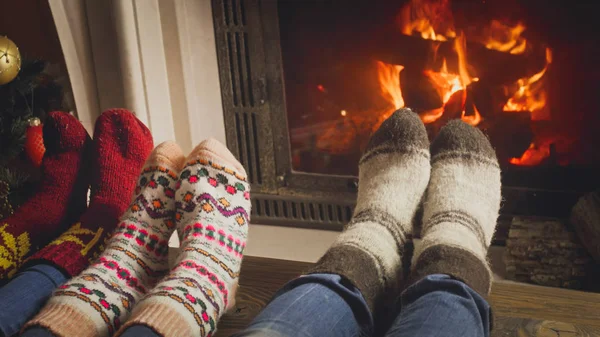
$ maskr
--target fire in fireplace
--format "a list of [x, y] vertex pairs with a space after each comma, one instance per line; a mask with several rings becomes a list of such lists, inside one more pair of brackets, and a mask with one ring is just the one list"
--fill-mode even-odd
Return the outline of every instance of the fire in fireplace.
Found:
[[212, 0], [227, 144], [247, 170], [252, 187], [253, 220], [257, 223], [339, 230], [351, 217], [356, 196], [358, 161], [372, 131], [397, 108], [405, 106], [414, 109], [424, 121], [431, 137], [450, 119], [459, 118], [486, 131], [497, 151], [503, 170], [503, 206], [495, 243], [502, 244], [506, 238], [513, 216], [566, 218], [578, 198], [600, 186], [600, 132], [596, 131], [600, 122], [597, 94], [600, 90], [600, 45], [594, 25], [597, 6], [590, 2], [531, 0], [306, 0], [298, 1], [254, 0]]
[[535, 1], [539, 8], [519, 1], [484, 1], [414, 0], [381, 2], [361, 1], [282, 1], [278, 5], [287, 112], [293, 170], [305, 172], [356, 176], [358, 159], [372, 132], [396, 109], [407, 106], [419, 113], [432, 138], [449, 119], [459, 118], [486, 131], [495, 147], [504, 170], [521, 172], [525, 166], [543, 168], [597, 166], [600, 162], [596, 147], [600, 140], [590, 122], [598, 121], [597, 102], [580, 102], [582, 93], [571, 89], [585, 80], [579, 60], [590, 47], [589, 41], [577, 36], [577, 27], [568, 28], [576, 37], [564, 40], [552, 35], [557, 25], [548, 14], [568, 7]]

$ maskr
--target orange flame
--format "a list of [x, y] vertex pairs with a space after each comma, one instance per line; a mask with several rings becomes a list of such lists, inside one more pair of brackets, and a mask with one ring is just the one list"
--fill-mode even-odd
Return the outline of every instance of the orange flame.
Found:
[[454, 38], [456, 35], [452, 24], [446, 26], [442, 34], [436, 32], [434, 25], [442, 23], [438, 16], [441, 16], [450, 13], [448, 0], [437, 1], [436, 3], [417, 0], [413, 0], [406, 4], [399, 13], [397, 18], [399, 23], [402, 34], [410, 36], [417, 33], [424, 39], [442, 41], [446, 41], [450, 38]]
[[405, 105], [400, 86], [400, 73], [404, 68], [404, 66], [387, 64], [377, 60], [377, 66], [380, 89], [380, 94], [393, 108], [390, 114], [394, 111], [405, 106]]
[[546, 47], [546, 66], [539, 72], [530, 77], [522, 78], [517, 81], [518, 89], [512, 97], [507, 102], [503, 108], [504, 111], [531, 111], [532, 120], [540, 120], [549, 119], [548, 113], [544, 109], [546, 102], [546, 92], [544, 86], [544, 75], [546, 74], [548, 67], [552, 62], [552, 54], [550, 49]]
[[[466, 40], [465, 35], [461, 33], [454, 41], [454, 45], [458, 58], [458, 74], [453, 74], [448, 71], [445, 59], [440, 72], [428, 71], [423, 72], [429, 77], [432, 84], [438, 93], [444, 106], [449, 101], [453, 94], [459, 91], [463, 90], [462, 103], [462, 119], [466, 122], [472, 125], [477, 125], [482, 120], [481, 116], [474, 106], [475, 115], [471, 116], [465, 116], [465, 107], [467, 91], [465, 90], [469, 84], [477, 80], [469, 75], [467, 68], [466, 49]], [[421, 116], [423, 123], [432, 123], [442, 117], [444, 110], [443, 107], [423, 112]]]
[[496, 20], [492, 20], [489, 27], [484, 32], [485, 37], [483, 42], [488, 49], [496, 50], [513, 54], [522, 54], [526, 51], [527, 45], [527, 40], [523, 37], [521, 35], [526, 29], [525, 25], [520, 22], [513, 26], [508, 25]]
[[529, 147], [520, 158], [511, 158], [510, 161], [511, 164], [525, 166], [535, 166], [540, 164], [546, 158], [550, 155], [550, 143], [544, 143], [539, 146], [532, 142]]

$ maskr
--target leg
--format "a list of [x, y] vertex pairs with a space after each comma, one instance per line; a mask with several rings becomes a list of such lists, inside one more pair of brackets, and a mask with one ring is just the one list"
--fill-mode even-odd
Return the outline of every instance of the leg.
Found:
[[386, 336], [409, 336], [413, 337], [426, 336], [431, 337], [440, 336], [488, 337], [491, 317], [489, 305], [483, 297], [464, 283], [447, 275], [439, 274], [433, 274], [427, 276], [410, 287], [403, 293], [401, 298], [402, 310]]
[[86, 162], [86, 156], [91, 140], [83, 126], [77, 119], [67, 113], [53, 112], [48, 115], [44, 130], [46, 151], [43, 158], [41, 169], [43, 178], [36, 193], [16, 210], [14, 214], [0, 222], [0, 283], [9, 280], [23, 265], [27, 258], [33, 254], [38, 247], [42, 247], [54, 238], [69, 225], [69, 221], [76, 220], [86, 208], [87, 192], [89, 181], [88, 166]]
[[343, 337], [371, 335], [373, 328], [373, 320], [367, 304], [359, 290], [344, 278], [334, 274], [312, 274], [296, 279], [285, 286], [253, 321], [249, 327], [234, 337], [248, 337], [252, 336], [277, 337], [293, 336], [304, 337], [329, 336]]
[[[303, 278], [292, 282], [293, 287], [273, 300], [241, 336], [251, 336], [269, 333], [274, 336], [295, 336], [298, 331], [304, 332], [302, 336], [357, 336], [363, 334], [372, 334], [375, 326], [380, 326], [383, 315], [389, 310], [388, 299], [395, 299], [400, 286], [404, 281], [404, 269], [411, 250], [412, 221], [429, 180], [430, 167], [429, 144], [424, 126], [417, 115], [407, 108], [396, 112], [384, 122], [371, 139], [365, 153], [359, 163], [359, 186], [357, 204], [353, 218], [328, 251], [304, 280], [311, 281], [302, 286], [296, 286]], [[324, 274], [335, 279], [336, 283], [323, 283]], [[333, 304], [321, 305], [324, 297]], [[332, 333], [322, 333], [323, 329]]]
[[96, 121], [91, 152], [92, 173], [90, 188], [90, 199], [89, 206], [76, 223], [30, 258], [29, 264], [42, 263], [53, 264], [65, 271], [72, 277], [77, 275], [88, 266], [90, 261], [97, 257], [103, 249], [105, 242], [116, 227], [121, 216], [125, 212], [133, 194], [136, 180], [153, 147], [152, 137], [149, 130], [129, 111], [122, 109], [112, 109], [104, 112]]
[[431, 178], [424, 205], [422, 243], [415, 251], [412, 273], [409, 282], [410, 286], [402, 295], [402, 311], [388, 335], [398, 336], [489, 336], [490, 308], [484, 298], [490, 292], [492, 276], [486, 257], [494, 232], [500, 205], [501, 193], [500, 169], [493, 149], [482, 132], [460, 121], [453, 121], [444, 127], [432, 145], [432, 169]]
[[175, 218], [181, 244], [180, 252], [176, 259], [175, 265], [167, 276], [146, 295], [134, 309], [131, 319], [117, 335], [127, 334], [129, 327], [142, 324], [151, 328], [162, 336], [196, 336], [207, 337], [213, 335], [219, 318], [229, 308], [233, 306], [244, 248], [246, 244], [250, 210], [250, 200], [249, 187], [244, 169], [224, 145], [213, 139], [209, 139], [198, 145], [186, 160], [187, 164], [179, 176], [178, 188], [176, 194], [176, 208]]
[[39, 335], [40, 328], [46, 329], [54, 335], [61, 337], [77, 336], [82, 337], [98, 337], [112, 335], [129, 316], [133, 307], [146, 291], [153, 286], [168, 270], [168, 241], [174, 230], [172, 219], [175, 207], [174, 194], [178, 173], [185, 159], [176, 143], [165, 142], [158, 146], [152, 153], [139, 177], [135, 195], [129, 208], [121, 217], [119, 225], [109, 240], [106, 248], [99, 258], [79, 275], [58, 288], [40, 313], [25, 325], [29, 329], [22, 336], [30, 337]]
[[63, 273], [53, 266], [47, 265], [37, 265], [26, 269], [22, 272], [17, 274], [10, 282], [0, 289], [0, 297], [2, 301], [0, 308], [0, 336], [5, 337], [15, 335], [27, 320], [37, 313], [51, 295], [53, 290], [67, 280]]

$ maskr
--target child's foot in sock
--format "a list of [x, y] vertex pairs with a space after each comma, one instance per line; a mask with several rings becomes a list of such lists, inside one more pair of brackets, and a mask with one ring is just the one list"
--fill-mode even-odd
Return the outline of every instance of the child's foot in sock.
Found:
[[500, 170], [494, 150], [486, 137], [481, 131], [459, 120], [450, 122], [445, 126], [432, 144], [432, 174], [425, 201], [421, 244], [415, 251], [411, 281], [415, 282], [430, 274], [447, 274], [464, 282], [484, 296], [488, 294], [491, 286], [491, 274], [486, 257], [495, 229], [501, 201], [501, 189]]
[[44, 128], [44, 141], [46, 150], [42, 163], [42, 179], [38, 192], [17, 209], [13, 215], [0, 222], [0, 279], [8, 279], [18, 270], [28, 255], [46, 244], [69, 225], [69, 219], [77, 219], [85, 209], [89, 175], [84, 154], [88, 151], [91, 140], [85, 129], [77, 119], [67, 113], [59, 112], [51, 112], [48, 116]]
[[157, 285], [135, 308], [131, 319], [126, 325], [146, 325], [163, 336], [213, 336], [219, 318], [232, 304], [247, 236], [250, 209], [249, 190], [245, 171], [226, 147], [215, 140], [210, 139], [201, 143], [188, 158], [187, 165], [180, 174], [180, 186], [177, 192], [177, 213], [175, 217], [181, 241], [181, 252], [171, 273]]
[[359, 165], [359, 183], [357, 205], [352, 219], [328, 251], [317, 264], [311, 273], [332, 273], [342, 275], [360, 290], [372, 312], [381, 308], [383, 297], [393, 298], [393, 292], [398, 290], [400, 281], [403, 281], [403, 260], [410, 261], [413, 218], [429, 181], [430, 171], [429, 143], [424, 125], [416, 114], [409, 109], [400, 109], [387, 119], [372, 137]]
[[116, 227], [119, 219], [129, 204], [135, 187], [135, 183], [145, 162], [153, 147], [152, 137], [149, 130], [129, 111], [122, 109], [113, 109], [105, 112], [98, 118], [95, 127], [92, 149], [92, 165], [91, 194], [89, 207], [77, 223], [73, 224], [70, 228], [32, 257], [30, 263], [52, 263], [72, 276], [79, 274], [100, 252], [104, 242]]
[[79, 275], [57, 289], [48, 303], [34, 319], [27, 323], [26, 327], [43, 326], [58, 337], [95, 337], [112, 335], [128, 317], [137, 300], [149, 289], [168, 271], [168, 241], [176, 226], [172, 220], [175, 212], [175, 192], [179, 171], [184, 164], [185, 158], [176, 143], [168, 142], [160, 145], [153, 151], [137, 181], [137, 186], [133, 201], [125, 214], [121, 217], [119, 226], [110, 239], [107, 247], [98, 260]]

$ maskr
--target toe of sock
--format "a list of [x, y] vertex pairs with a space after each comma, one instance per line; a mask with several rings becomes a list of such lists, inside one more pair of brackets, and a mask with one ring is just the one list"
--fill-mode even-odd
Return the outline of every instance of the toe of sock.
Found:
[[382, 123], [380, 127], [372, 136], [367, 147], [367, 152], [383, 145], [388, 145], [399, 148], [414, 147], [412, 148], [429, 149], [429, 142], [425, 127], [418, 115], [408, 108], [403, 108], [398, 110], [386, 120]]
[[241, 175], [246, 176], [246, 172], [242, 165], [229, 150], [224, 144], [213, 138], [209, 138], [201, 142], [191, 153], [188, 157], [188, 161], [204, 158], [213, 162], [219, 163], [221, 165], [229, 166]]
[[151, 133], [145, 125], [134, 116], [136, 115], [125, 109], [111, 109], [104, 112], [97, 120], [94, 132], [95, 141], [99, 144], [99, 152], [104, 148], [109, 150], [112, 156], [118, 153], [125, 158], [138, 159], [142, 162], [145, 161], [153, 147], [153, 142]]
[[165, 141], [157, 146], [153, 151], [147, 161], [145, 166], [153, 166], [158, 165], [165, 166], [168, 168], [177, 172], [183, 168], [185, 161], [185, 157], [182, 150], [178, 144], [172, 141]]
[[468, 153], [477, 154], [496, 161], [496, 156], [495, 151], [487, 138], [482, 131], [460, 120], [452, 120], [447, 125], [442, 128], [431, 146], [431, 153], [432, 157], [443, 153], [452, 152]]
[[73, 151], [77, 151], [83, 148], [85, 144], [89, 139], [87, 132], [81, 123], [73, 116], [68, 113], [56, 111], [49, 113], [43, 129], [44, 143], [47, 155], [54, 153], [59, 153]]

